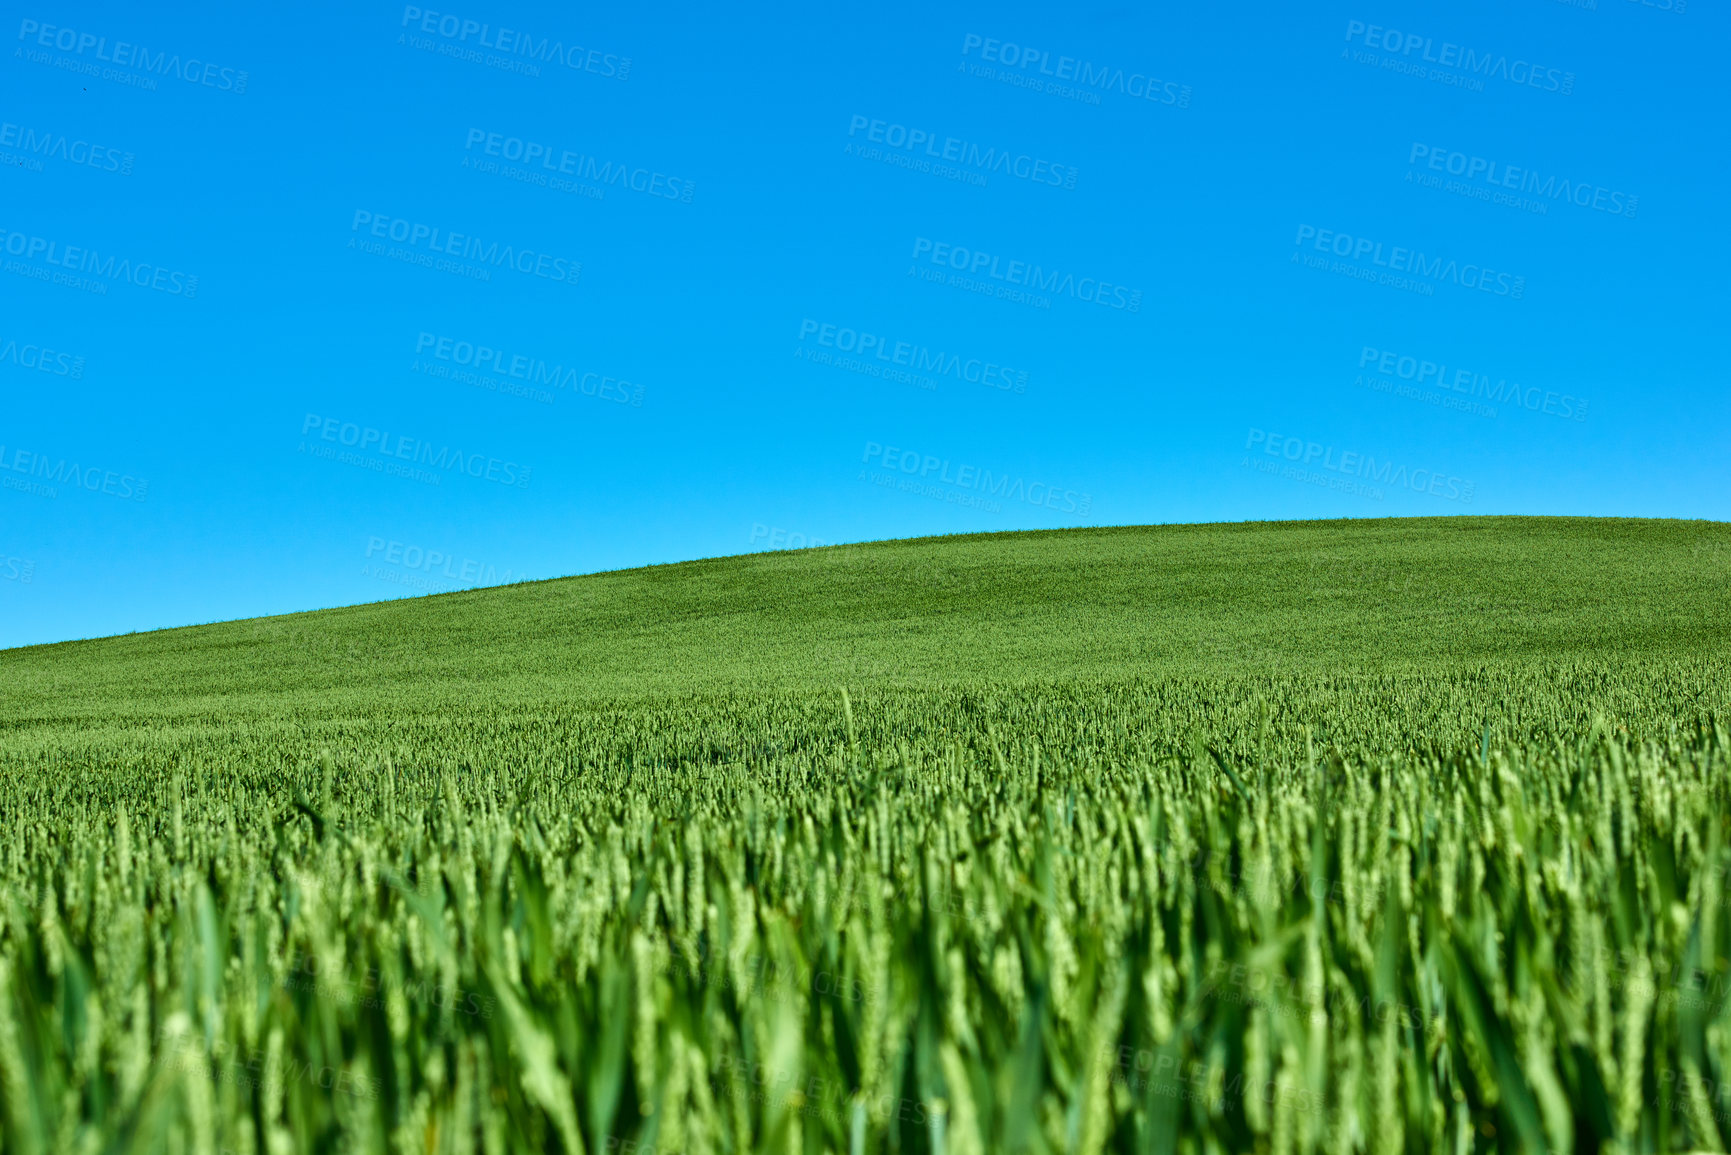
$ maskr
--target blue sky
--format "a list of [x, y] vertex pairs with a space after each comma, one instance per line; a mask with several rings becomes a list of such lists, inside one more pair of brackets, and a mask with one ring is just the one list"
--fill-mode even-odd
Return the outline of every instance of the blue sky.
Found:
[[835, 15], [795, 9], [623, 11], [461, 0], [458, 7], [375, 4], [259, 8], [28, 4], [14, 13], [0, 76], [0, 646], [111, 634], [791, 545], [958, 532], [1183, 521], [1499, 513], [1727, 517], [1723, 124], [1724, 11], [1688, 0], [1203, 6], [856, 6]]

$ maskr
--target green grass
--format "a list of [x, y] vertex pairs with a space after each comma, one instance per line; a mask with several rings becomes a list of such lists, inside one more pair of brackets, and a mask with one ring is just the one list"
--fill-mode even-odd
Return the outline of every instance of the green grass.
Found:
[[0, 652], [0, 1135], [6, 1150], [371, 1151], [568, 1150], [778, 1151], [1718, 1149], [1731, 1113], [1730, 920], [1723, 911], [1731, 816], [1722, 724], [1731, 695], [1731, 525], [1633, 520], [1473, 518], [1081, 530], [931, 539], [721, 559], [298, 615]]

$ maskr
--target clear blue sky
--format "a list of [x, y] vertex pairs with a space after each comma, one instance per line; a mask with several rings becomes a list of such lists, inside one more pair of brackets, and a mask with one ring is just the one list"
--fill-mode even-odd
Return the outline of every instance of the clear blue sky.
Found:
[[845, 10], [588, 7], [451, 0], [459, 6], [28, 4], [13, 12], [0, 74], [0, 646], [118, 633], [783, 546], [969, 531], [1182, 521], [1491, 513], [1727, 517], [1725, 10], [1696, 0], [1278, 5], [857, 5]]

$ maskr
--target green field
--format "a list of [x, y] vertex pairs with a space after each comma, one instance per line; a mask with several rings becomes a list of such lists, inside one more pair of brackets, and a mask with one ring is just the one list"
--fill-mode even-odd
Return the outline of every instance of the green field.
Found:
[[343, 609], [0, 652], [0, 1143], [9, 1152], [433, 1152], [1618, 1151], [1724, 1150], [1731, 1133], [1731, 781], [1731, 524], [1677, 521], [1463, 518], [1076, 530], [927, 539], [711, 560]]

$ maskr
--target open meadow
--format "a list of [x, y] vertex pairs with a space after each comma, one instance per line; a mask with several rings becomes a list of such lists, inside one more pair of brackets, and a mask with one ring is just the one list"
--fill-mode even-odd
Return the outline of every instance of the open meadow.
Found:
[[0, 652], [0, 1148], [21, 1155], [171, 1151], [205, 1155], [718, 1152], [1380, 1152], [1726, 1150], [1731, 1122], [1731, 525], [1706, 522], [1531, 518], [1463, 518], [1090, 529], [902, 541], [710, 560], [303, 614]]

